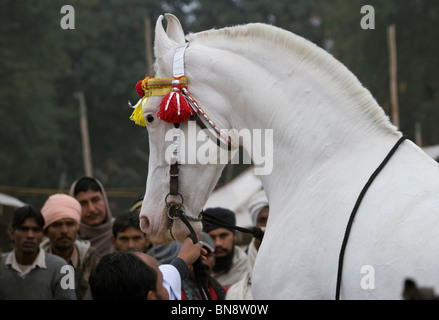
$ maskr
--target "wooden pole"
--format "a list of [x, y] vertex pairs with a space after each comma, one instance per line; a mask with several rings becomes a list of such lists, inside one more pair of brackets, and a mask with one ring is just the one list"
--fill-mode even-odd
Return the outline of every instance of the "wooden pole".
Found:
[[415, 143], [420, 147], [422, 147], [422, 136], [421, 125], [420, 121], [417, 121], [415, 124]]
[[152, 40], [151, 33], [151, 20], [148, 16], [144, 19], [145, 31], [145, 43], [146, 55], [146, 59], [148, 74], [150, 75], [154, 75], [153, 60]]
[[89, 139], [88, 126], [87, 113], [87, 109], [84, 96], [84, 93], [81, 91], [76, 93], [76, 97], [79, 101], [80, 128], [82, 140], [83, 154], [83, 159], [85, 174], [87, 176], [92, 177], [93, 175], [91, 156], [91, 152]]
[[399, 127], [399, 113], [397, 85], [397, 55], [395, 35], [395, 25], [393, 24], [387, 27], [387, 33], [389, 54], [389, 64], [390, 86], [391, 109], [392, 111], [392, 121], [395, 126]]

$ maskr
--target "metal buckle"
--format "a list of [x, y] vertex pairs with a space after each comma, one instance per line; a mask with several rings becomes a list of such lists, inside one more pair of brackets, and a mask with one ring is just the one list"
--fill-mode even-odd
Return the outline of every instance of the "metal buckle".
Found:
[[172, 220], [176, 220], [180, 219], [183, 212], [180, 208], [180, 205], [174, 203], [172, 201], [168, 207], [167, 214], [168, 218]]
[[181, 200], [181, 201], [182, 202], [178, 203], [174, 201], [172, 201], [168, 202], [168, 197], [173, 194], [169, 193], [168, 193], [165, 198], [165, 203], [168, 208], [172, 204], [178, 205], [178, 209], [179, 208], [183, 205], [184, 201], [184, 200], [183, 196], [179, 193], [173, 196], [180, 196]]
[[167, 215], [169, 219], [174, 220], [180, 219], [180, 215], [184, 212], [181, 210], [184, 200], [183, 196], [179, 193], [175, 195], [180, 196], [181, 200], [181, 202], [179, 203], [175, 201], [168, 201], [168, 197], [172, 194], [168, 193], [165, 198], [165, 202], [168, 209], [167, 211]]

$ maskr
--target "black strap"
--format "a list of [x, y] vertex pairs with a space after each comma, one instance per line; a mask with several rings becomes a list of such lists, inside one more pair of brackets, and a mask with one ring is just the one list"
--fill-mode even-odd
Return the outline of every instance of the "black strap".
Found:
[[355, 216], [357, 212], [362, 200], [368, 189], [376, 177], [381, 171], [387, 163], [403, 141], [409, 137], [403, 135], [396, 143], [383, 161], [370, 177], [366, 184], [363, 188], [358, 198], [352, 211], [346, 228], [344, 237], [339, 257], [337, 279], [336, 290], [336, 294], [335, 299], [338, 300], [340, 299], [340, 293], [342, 273], [344, 256], [345, 251], [348, 239], [353, 222]]
[[174, 162], [176, 163], [170, 165], [170, 194], [173, 195], [177, 195], [178, 193], [178, 179], [179, 173], [178, 162]]
[[[207, 129], [210, 134], [210, 131], [198, 115], [199, 114], [195, 113], [189, 118], [191, 119], [189, 120], [196, 121], [196, 124], [202, 129]], [[228, 145], [227, 147], [230, 152], [232, 149], [232, 145], [230, 135], [228, 138]], [[217, 145], [220, 147], [222, 147], [220, 139], [217, 137], [212, 137], [212, 139], [216, 139]]]
[[245, 233], [249, 233], [253, 235], [253, 236], [261, 241], [263, 240], [264, 233], [261, 228], [257, 227], [249, 228], [243, 228], [238, 226], [232, 225], [214, 216], [208, 214], [203, 211], [202, 214], [202, 218], [205, 222], [222, 227], [230, 229], [232, 229]]
[[[170, 165], [170, 173], [169, 171], [170, 177], [170, 192], [168, 192], [172, 195], [177, 195], [178, 193], [178, 184], [179, 168], [178, 166], [179, 164], [177, 160], [176, 162]], [[180, 124], [178, 123], [174, 123], [174, 127], [177, 128], [181, 127], [180, 126]]]
[[[212, 299], [207, 286], [208, 280], [208, 266], [203, 263], [200, 256], [193, 264], [194, 271], [196, 283], [201, 296], [203, 300], [212, 300]], [[173, 215], [178, 216], [181, 220], [187, 227], [191, 233], [187, 236], [190, 237], [194, 244], [198, 242], [198, 238], [196, 233], [192, 226], [186, 217], [181, 209], [176, 207], [170, 209], [173, 210]]]

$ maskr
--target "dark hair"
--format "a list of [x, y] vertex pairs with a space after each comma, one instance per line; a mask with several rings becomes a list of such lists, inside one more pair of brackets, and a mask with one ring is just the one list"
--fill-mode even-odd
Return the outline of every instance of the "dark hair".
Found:
[[[208, 208], [203, 211], [208, 215], [210, 215], [229, 225], [234, 226], [236, 225], [236, 217], [235, 212], [229, 209], [221, 207], [211, 207], [213, 208]], [[216, 224], [212, 224], [208, 222], [203, 220], [202, 222], [203, 224], [203, 230], [208, 233], [215, 229], [222, 227], [227, 229], [231, 231], [233, 234], [236, 231], [232, 228], [227, 226], [221, 226]]]
[[11, 222], [11, 227], [12, 229], [16, 229], [20, 227], [25, 221], [26, 219], [30, 218], [35, 219], [35, 220], [41, 229], [43, 229], [45, 222], [44, 218], [40, 211], [30, 206], [26, 205], [27, 206], [20, 207], [14, 210], [14, 211]]
[[136, 212], [130, 211], [126, 211], [128, 212], [124, 212], [117, 217], [116, 218], [113, 224], [112, 230], [114, 238], [115, 237], [116, 238], [118, 233], [123, 231], [129, 227], [134, 227], [140, 230], [140, 223], [139, 214]]
[[84, 192], [90, 190], [97, 191], [102, 193], [102, 190], [99, 184], [94, 178], [88, 177], [81, 177], [76, 183], [73, 192], [74, 196], [75, 196], [80, 192]]
[[139, 193], [137, 197], [132, 204], [132, 206], [136, 205], [138, 202], [143, 201], [145, 193], [144, 192], [140, 192], [142, 193]]
[[92, 271], [89, 280], [90, 288], [93, 300], [145, 300], [149, 291], [156, 291], [156, 287], [157, 275], [156, 271], [134, 254], [130, 252], [115, 251], [109, 254], [104, 255]]

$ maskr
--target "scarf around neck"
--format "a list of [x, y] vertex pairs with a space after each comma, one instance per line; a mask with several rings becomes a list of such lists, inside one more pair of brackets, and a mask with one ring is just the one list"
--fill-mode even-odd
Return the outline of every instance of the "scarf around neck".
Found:
[[[90, 226], [86, 224], [81, 221], [78, 232], [78, 239], [89, 240], [91, 244], [98, 252], [102, 256], [115, 250], [111, 242], [112, 230], [113, 223], [115, 219], [112, 215], [107, 196], [104, 188], [100, 181], [94, 178], [91, 178], [99, 185], [104, 201], [107, 215], [102, 224], [97, 226]], [[72, 196], [74, 196], [74, 190], [78, 181], [83, 178], [80, 178], [74, 182], [71, 186], [69, 193]]]

